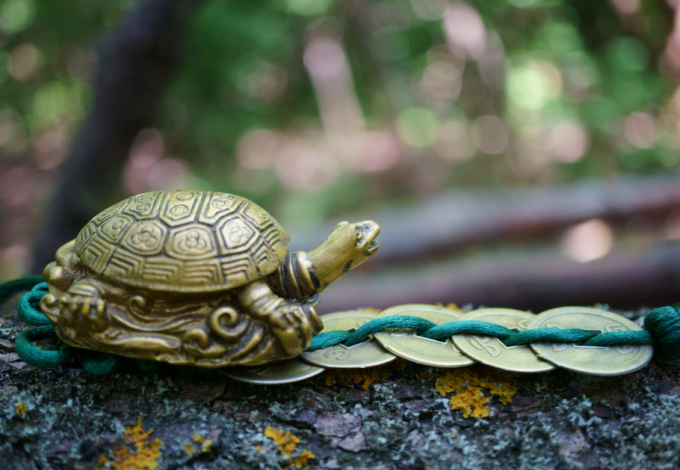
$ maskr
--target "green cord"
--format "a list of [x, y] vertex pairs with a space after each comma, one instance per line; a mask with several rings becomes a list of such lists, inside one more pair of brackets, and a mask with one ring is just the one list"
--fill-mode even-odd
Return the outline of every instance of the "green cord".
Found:
[[41, 299], [47, 292], [47, 283], [43, 282], [34, 286], [30, 292], [22, 296], [19, 301], [17, 307], [17, 311], [20, 319], [29, 325], [36, 326], [51, 325], [50, 320], [40, 311], [39, 307]]
[[107, 375], [115, 371], [121, 364], [123, 359], [121, 357], [109, 354], [104, 354], [82, 350], [81, 353], [81, 361], [86, 372], [93, 375]]
[[482, 321], [468, 320], [457, 320], [437, 326], [421, 318], [406, 316], [384, 317], [369, 321], [354, 332], [344, 331], [335, 331], [323, 332], [314, 337], [307, 351], [313, 351], [339, 344], [349, 347], [365, 341], [374, 333], [390, 328], [404, 328], [413, 329], [423, 337], [440, 341], [444, 341], [453, 335], [466, 334], [496, 337], [507, 346], [517, 346], [540, 342], [563, 343], [572, 343], [588, 346], [653, 345], [658, 355], [667, 360], [680, 360], [680, 304], [656, 308], [646, 316], [644, 321], [645, 331], [619, 331], [600, 333], [577, 329], [562, 329], [542, 328], [516, 332], [502, 326]]
[[73, 348], [64, 346], [58, 350], [45, 350], [38, 347], [35, 342], [43, 339], [56, 338], [56, 334], [51, 324], [41, 326], [24, 331], [17, 336], [15, 343], [15, 348], [17, 353], [27, 364], [42, 368], [51, 368], [63, 365], [69, 361], [73, 354]]
[[[665, 360], [680, 360], [680, 304], [656, 308], [646, 316], [644, 322], [645, 331], [618, 331], [602, 333], [577, 329], [561, 329], [543, 328], [516, 332], [502, 326], [482, 321], [458, 320], [439, 325], [418, 317], [405, 316], [383, 317], [371, 320], [354, 331], [335, 331], [323, 332], [314, 337], [307, 351], [322, 349], [339, 344], [349, 347], [365, 341], [378, 332], [391, 329], [413, 329], [422, 337], [442, 341], [459, 334], [469, 334], [496, 337], [507, 346], [517, 346], [540, 342], [573, 343], [587, 346], [654, 345], [657, 356]], [[49, 320], [39, 309], [40, 300], [48, 292], [46, 283], [38, 275], [10, 282], [0, 285], [0, 302], [21, 290], [33, 289], [20, 299], [18, 306], [19, 317], [25, 322], [36, 327], [22, 332], [16, 339], [15, 346], [18, 354], [26, 363], [39, 367], [55, 367], [69, 362], [75, 349], [65, 346], [56, 351], [44, 350], [33, 344], [38, 340], [57, 337]], [[85, 371], [95, 375], [104, 375], [115, 371], [123, 361], [121, 357], [84, 351], [81, 358]], [[149, 372], [159, 370], [161, 366], [151, 361], [136, 360], [136, 364], [141, 370]], [[194, 368], [180, 369], [181, 373], [194, 374]]]

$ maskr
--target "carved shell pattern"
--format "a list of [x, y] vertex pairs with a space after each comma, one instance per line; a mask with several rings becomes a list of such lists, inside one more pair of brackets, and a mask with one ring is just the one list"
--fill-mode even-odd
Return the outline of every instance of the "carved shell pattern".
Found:
[[81, 231], [76, 239], [75, 249], [83, 264], [96, 273], [121, 284], [161, 291], [189, 293], [212, 292], [234, 288], [271, 274], [285, 258], [289, 236], [275, 219], [263, 209], [247, 199], [227, 193], [191, 190], [175, 190], [144, 193], [127, 199], [107, 209], [92, 219]]

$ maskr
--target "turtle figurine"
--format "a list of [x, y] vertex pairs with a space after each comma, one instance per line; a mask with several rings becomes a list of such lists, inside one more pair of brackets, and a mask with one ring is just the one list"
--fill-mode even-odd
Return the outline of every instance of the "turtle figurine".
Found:
[[194, 190], [152, 191], [131, 197], [108, 208], [93, 218], [75, 238], [57, 251], [55, 260], [43, 270], [50, 289], [40, 302], [40, 309], [52, 322], [60, 339], [71, 346], [140, 359], [206, 367], [257, 365], [297, 356], [308, 347], [314, 334], [321, 330], [322, 324], [310, 300], [354, 267], [363, 263], [377, 251], [380, 228], [374, 221], [339, 222], [326, 239], [309, 252], [287, 250], [289, 235], [268, 212], [245, 198], [226, 193]]

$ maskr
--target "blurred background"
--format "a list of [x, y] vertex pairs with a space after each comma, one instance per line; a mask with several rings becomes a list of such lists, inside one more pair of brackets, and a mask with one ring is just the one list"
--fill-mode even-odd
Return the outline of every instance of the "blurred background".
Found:
[[676, 29], [677, 0], [506, 0], [461, 2], [446, 0], [203, 0], [0, 0], [0, 278], [5, 281], [42, 268], [60, 244], [70, 239], [91, 216], [120, 199], [143, 191], [177, 188], [211, 189], [245, 195], [271, 212], [291, 234], [293, 249], [310, 249], [340, 220], [374, 219], [382, 225], [381, 249], [374, 259], [323, 294], [321, 311], [368, 306], [380, 308], [404, 302], [450, 302], [538, 309], [567, 304], [607, 303], [617, 307], [649, 306], [680, 299], [680, 180], [680, 29]]

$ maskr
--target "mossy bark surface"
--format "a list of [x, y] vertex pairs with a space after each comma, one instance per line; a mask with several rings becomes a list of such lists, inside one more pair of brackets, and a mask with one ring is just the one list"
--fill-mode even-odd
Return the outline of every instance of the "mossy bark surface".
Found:
[[[609, 378], [583, 376], [561, 370], [539, 375], [506, 375], [478, 365], [449, 375], [444, 371], [403, 362], [374, 371], [328, 373], [302, 383], [269, 387], [241, 384], [221, 375], [205, 380], [194, 374], [145, 374], [130, 367], [106, 377], [89, 376], [77, 365], [48, 370], [35, 369], [22, 363], [14, 351], [13, 340], [25, 326], [12, 317], [0, 321], [0, 467], [10, 469], [208, 469], [275, 468], [470, 469], [619, 469], [680, 468], [680, 367], [652, 363], [641, 371], [625, 376]], [[456, 391], [447, 393], [443, 384], [455, 382]], [[475, 410], [485, 418], [463, 417]], [[639, 312], [626, 312], [628, 318], [640, 317]]]

